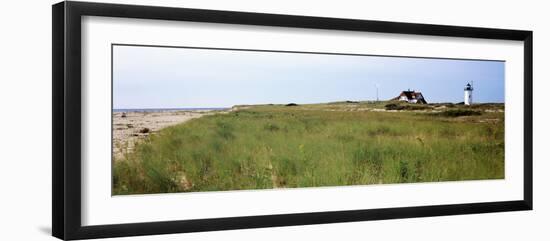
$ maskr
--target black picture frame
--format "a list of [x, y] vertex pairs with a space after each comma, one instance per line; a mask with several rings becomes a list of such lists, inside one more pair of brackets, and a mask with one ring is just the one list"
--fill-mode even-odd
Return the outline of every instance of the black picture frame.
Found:
[[[532, 163], [533, 69], [533, 35], [531, 31], [437, 25], [298, 16], [209, 10], [97, 3], [68, 1], [58, 3], [52, 6], [52, 22], [53, 26], [52, 41], [53, 116], [52, 185], [52, 235], [61, 239], [80, 239], [159, 234], [299, 225], [405, 218], [527, 210], [533, 210]], [[460, 37], [523, 41], [524, 45], [524, 190], [523, 199], [509, 201], [409, 207], [288, 214], [155, 222], [136, 223], [92, 226], [82, 226], [81, 221], [81, 90], [81, 16], [96, 16], [220, 23], [336, 30], [342, 30], [419, 35]]]

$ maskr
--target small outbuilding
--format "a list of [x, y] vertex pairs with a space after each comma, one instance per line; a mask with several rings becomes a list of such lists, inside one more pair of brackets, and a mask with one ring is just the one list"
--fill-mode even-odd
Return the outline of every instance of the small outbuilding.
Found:
[[406, 90], [408, 91], [403, 91], [396, 97], [390, 100], [399, 101], [404, 101], [410, 103], [427, 104], [427, 102], [421, 92], [417, 92], [413, 90]]

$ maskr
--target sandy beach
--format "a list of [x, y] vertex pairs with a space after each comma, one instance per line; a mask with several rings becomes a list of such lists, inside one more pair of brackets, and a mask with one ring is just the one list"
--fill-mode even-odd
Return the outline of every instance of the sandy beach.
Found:
[[151, 134], [157, 132], [163, 128], [181, 123], [210, 114], [219, 113], [224, 113], [227, 111], [211, 110], [181, 111], [182, 110], [172, 111], [165, 110], [167, 111], [149, 112], [113, 112], [113, 152], [115, 160], [123, 158], [125, 153], [131, 152], [137, 142], [148, 137]]

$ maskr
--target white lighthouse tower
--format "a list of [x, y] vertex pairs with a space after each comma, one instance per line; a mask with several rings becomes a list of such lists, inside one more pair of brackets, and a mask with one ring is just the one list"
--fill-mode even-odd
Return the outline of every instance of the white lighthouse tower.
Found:
[[465, 86], [464, 91], [464, 104], [467, 105], [471, 105], [473, 102], [473, 98], [472, 93], [474, 89], [473, 88], [473, 81], [472, 84], [469, 83]]

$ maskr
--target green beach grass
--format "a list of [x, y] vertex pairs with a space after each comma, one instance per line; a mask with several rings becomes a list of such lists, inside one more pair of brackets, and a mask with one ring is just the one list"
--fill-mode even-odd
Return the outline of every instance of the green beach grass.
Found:
[[[470, 106], [456, 105], [410, 105], [382, 102], [339, 102], [335, 103], [292, 106], [276, 105], [247, 106], [231, 112], [209, 115], [163, 129], [137, 144], [133, 152], [114, 162], [113, 171], [113, 195], [130, 194], [211, 191], [353, 185], [496, 179], [504, 178], [504, 104], [490, 104]], [[389, 104], [397, 104], [399, 110]]]

